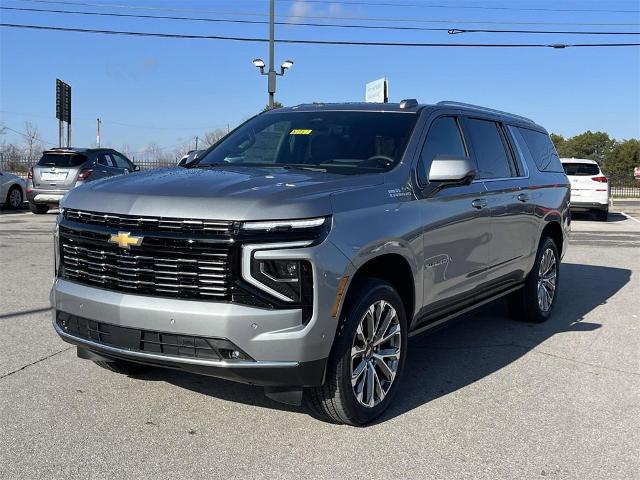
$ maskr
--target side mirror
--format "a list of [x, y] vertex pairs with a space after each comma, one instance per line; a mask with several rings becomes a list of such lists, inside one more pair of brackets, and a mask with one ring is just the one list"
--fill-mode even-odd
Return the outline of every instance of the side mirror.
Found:
[[477, 174], [475, 166], [468, 158], [440, 156], [437, 156], [432, 162], [429, 172], [428, 179], [430, 183], [434, 183], [441, 188], [454, 185], [467, 185], [471, 183]]

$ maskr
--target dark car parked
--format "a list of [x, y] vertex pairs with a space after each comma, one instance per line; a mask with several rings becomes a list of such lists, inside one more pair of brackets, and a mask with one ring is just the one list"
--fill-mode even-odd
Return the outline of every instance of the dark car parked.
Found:
[[44, 214], [53, 206], [57, 206], [61, 198], [71, 189], [85, 182], [128, 173], [139, 170], [127, 157], [113, 149], [97, 148], [93, 149], [81, 148], [55, 148], [44, 152], [38, 163], [30, 169], [27, 181], [27, 197], [31, 211], [37, 214]]

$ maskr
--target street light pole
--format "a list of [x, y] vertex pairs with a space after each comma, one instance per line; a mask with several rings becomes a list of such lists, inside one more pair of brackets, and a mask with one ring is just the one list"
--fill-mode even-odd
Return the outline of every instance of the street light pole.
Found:
[[253, 60], [254, 66], [259, 69], [261, 75], [265, 75], [268, 76], [268, 108], [270, 109], [274, 108], [275, 103], [274, 96], [276, 89], [276, 82], [277, 76], [283, 76], [286, 70], [293, 66], [293, 61], [289, 60], [285, 60], [280, 67], [280, 72], [276, 72], [274, 63], [275, 59], [274, 51], [275, 47], [275, 0], [270, 0], [269, 27], [269, 48], [268, 69], [265, 73], [265, 63], [260, 57]]
[[276, 72], [274, 66], [274, 51], [275, 17], [275, 0], [270, 0], [269, 36], [269, 59], [268, 82], [268, 100], [269, 108], [273, 108], [274, 104], [274, 96], [276, 89]]

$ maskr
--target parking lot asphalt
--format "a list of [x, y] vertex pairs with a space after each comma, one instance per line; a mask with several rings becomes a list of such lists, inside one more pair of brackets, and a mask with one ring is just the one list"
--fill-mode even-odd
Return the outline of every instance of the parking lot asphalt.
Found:
[[266, 478], [533, 478], [618, 479], [639, 478], [640, 467], [640, 209], [635, 203], [616, 205], [607, 223], [594, 221], [588, 216], [574, 216], [572, 240], [562, 265], [559, 299], [553, 318], [545, 324], [532, 325], [507, 319], [504, 302], [497, 302], [430, 335], [411, 340], [406, 373], [395, 404], [377, 424], [364, 428], [330, 425], [312, 417], [302, 408], [287, 408], [265, 398], [259, 388], [162, 369], [139, 378], [116, 375], [76, 357], [74, 348], [58, 339], [51, 326], [48, 292], [52, 282], [52, 230], [56, 213], [40, 216], [24, 213], [0, 214], [0, 478]]

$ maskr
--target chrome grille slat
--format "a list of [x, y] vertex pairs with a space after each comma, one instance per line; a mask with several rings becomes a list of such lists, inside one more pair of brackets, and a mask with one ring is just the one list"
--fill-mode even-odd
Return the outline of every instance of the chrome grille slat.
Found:
[[193, 219], [187, 219], [164, 217], [145, 217], [137, 215], [131, 215], [94, 212], [72, 209], [65, 209], [64, 213], [64, 217], [69, 220], [81, 223], [100, 225], [105, 225], [116, 228], [123, 227], [135, 229], [140, 232], [149, 231], [169, 231], [202, 232], [213, 233], [228, 236], [232, 233], [233, 222], [221, 220]]

